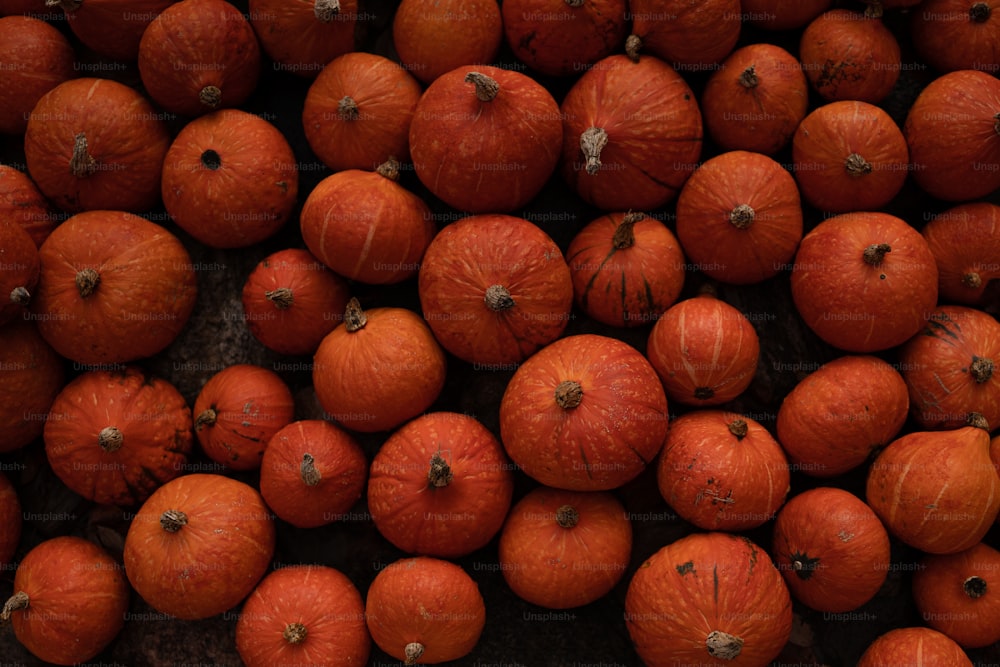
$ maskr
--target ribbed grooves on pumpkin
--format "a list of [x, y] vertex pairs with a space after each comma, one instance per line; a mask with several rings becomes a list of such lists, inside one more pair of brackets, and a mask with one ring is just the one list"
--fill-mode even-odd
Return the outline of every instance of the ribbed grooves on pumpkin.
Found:
[[75, 284], [82, 299], [91, 295], [96, 290], [100, 283], [100, 274], [94, 269], [90, 268], [86, 268], [79, 271], [75, 277]]
[[411, 642], [404, 647], [404, 664], [410, 665], [415, 664], [418, 659], [422, 656], [425, 650], [424, 646], [418, 642]]
[[872, 266], [877, 266], [881, 264], [886, 254], [891, 252], [891, 245], [884, 243], [868, 245], [863, 252], [863, 260], [868, 264]]
[[577, 510], [570, 505], [563, 505], [556, 510], [556, 522], [560, 527], [568, 529], [576, 526], [579, 521], [579, 514]]
[[817, 568], [820, 559], [816, 558], [811, 558], [803, 554], [795, 553], [790, 558], [792, 570], [800, 580], [809, 580], [814, 572]]
[[367, 323], [367, 316], [361, 308], [360, 303], [356, 297], [352, 297], [349, 301], [346, 307], [344, 317], [344, 322], [346, 329], [350, 334], [363, 328]]
[[974, 357], [969, 369], [971, 375], [977, 384], [982, 384], [990, 380], [992, 376], [994, 368], [994, 363], [990, 358]]
[[739, 84], [748, 89], [754, 88], [759, 85], [759, 79], [756, 73], [754, 65], [750, 65], [742, 72], [738, 78]]
[[313, 9], [315, 17], [322, 22], [327, 23], [335, 19], [340, 12], [340, 4], [339, 0], [315, 0]]
[[207, 149], [201, 154], [200, 159], [202, 165], [206, 168], [213, 171], [219, 169], [221, 166], [221, 157], [214, 149]]
[[966, 426], [970, 426], [984, 430], [989, 434], [990, 426], [985, 416], [977, 412], [971, 412], [966, 416], [965, 423]]
[[873, 167], [871, 163], [867, 161], [864, 157], [857, 153], [851, 153], [845, 160], [845, 169], [849, 175], [856, 177], [869, 174], [873, 171]]
[[639, 53], [643, 46], [642, 38], [637, 35], [633, 34], [626, 39], [625, 48], [626, 55], [634, 62], [638, 62], [639, 58]]
[[26, 306], [30, 303], [30, 292], [23, 286], [13, 288], [9, 297], [11, 303]]
[[161, 526], [165, 532], [173, 533], [178, 531], [187, 524], [187, 516], [182, 511], [176, 510], [166, 510], [161, 514], [160, 521]]
[[623, 218], [623, 219], [616, 229], [612, 239], [612, 245], [617, 250], [621, 250], [629, 248], [633, 246], [635, 242], [634, 231], [634, 225], [646, 217], [643, 213], [629, 211]]
[[98, 444], [102, 450], [108, 453], [112, 453], [120, 449], [123, 444], [123, 434], [116, 426], [109, 426], [102, 429], [98, 435]]
[[211, 426], [215, 424], [217, 419], [217, 411], [213, 408], [207, 408], [197, 416], [194, 422], [194, 427], [196, 431], [200, 431], [204, 426]]
[[397, 182], [399, 178], [400, 168], [400, 162], [393, 157], [389, 157], [386, 161], [378, 165], [375, 170], [379, 175], [392, 181]]
[[571, 409], [576, 407], [582, 402], [583, 394], [582, 387], [578, 382], [571, 380], [565, 380], [557, 386], [554, 393], [556, 402], [559, 407], [565, 409]]
[[453, 473], [450, 467], [438, 451], [433, 454], [430, 460], [429, 468], [427, 477], [429, 486], [435, 488], [439, 488], [446, 487], [453, 479]]
[[962, 284], [973, 289], [977, 289], [982, 286], [982, 279], [978, 272], [970, 272], [963, 275], [961, 280]]
[[292, 289], [285, 287], [265, 292], [265, 299], [272, 302], [278, 310], [285, 310], [292, 306], [294, 302], [294, 295]]
[[730, 433], [735, 436], [738, 440], [742, 440], [748, 433], [748, 423], [743, 419], [736, 419], [731, 422], [727, 426]]
[[970, 21], [974, 23], [984, 23], [990, 18], [991, 10], [988, 4], [983, 2], [977, 2], [970, 7], [969, 14]]
[[304, 642], [308, 633], [307, 629], [302, 623], [294, 622], [286, 625], [282, 636], [287, 642], [294, 645]]
[[315, 466], [315, 459], [310, 453], [304, 453], [302, 461], [300, 465], [300, 477], [305, 485], [311, 487], [318, 485], [322, 478], [320, 471]]
[[587, 174], [592, 176], [597, 174], [602, 164], [600, 158], [602, 150], [606, 146], [608, 139], [606, 131], [601, 128], [595, 127], [590, 127], [581, 134], [580, 141], [580, 145], [581, 151], [585, 159], [585, 170]]
[[491, 311], [498, 312], [502, 312], [513, 308], [516, 304], [512, 296], [507, 288], [501, 285], [495, 284], [487, 288], [485, 292], [484, 299], [485, 304]]
[[741, 204], [731, 210], [729, 218], [731, 224], [738, 229], [745, 229], [752, 225], [755, 219], [755, 211], [749, 204]]
[[739, 656], [744, 642], [742, 638], [725, 632], [716, 630], [709, 633], [706, 639], [706, 648], [711, 656], [724, 660], [732, 660]]
[[966, 579], [963, 583], [963, 590], [968, 597], [972, 599], [978, 599], [987, 593], [987, 582], [978, 576], [973, 576]]
[[91, 156], [88, 150], [88, 143], [85, 133], [81, 132], [75, 135], [73, 149], [69, 165], [72, 175], [79, 178], [85, 178], [94, 173], [97, 169], [97, 160]]
[[463, 80], [467, 83], [473, 83], [475, 88], [475, 93], [478, 100], [482, 102], [489, 102], [493, 100], [499, 92], [500, 88], [498, 82], [494, 79], [486, 75], [479, 72], [468, 72]]
[[6, 624], [9, 620], [12, 613], [19, 610], [28, 608], [30, 599], [27, 593], [22, 591], [18, 591], [7, 600], [0, 611], [0, 624]]
[[199, 100], [201, 104], [210, 109], [215, 109], [222, 103], [222, 90], [213, 85], [208, 85], [201, 89], [199, 93]]

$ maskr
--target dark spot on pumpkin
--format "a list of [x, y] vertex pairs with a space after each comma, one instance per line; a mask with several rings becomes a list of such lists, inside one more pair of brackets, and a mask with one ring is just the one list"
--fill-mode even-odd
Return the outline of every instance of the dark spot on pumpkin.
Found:
[[218, 170], [221, 166], [221, 157], [216, 151], [209, 149], [203, 152], [200, 159], [203, 166], [210, 170]]
[[285, 181], [279, 181], [275, 184], [279, 187], [278, 188], [282, 190], [282, 192], [287, 192], [287, 182]]
[[714, 395], [714, 390], [709, 387], [697, 387], [694, 392], [694, 398], [701, 400], [706, 400], [712, 398]]
[[689, 561], [682, 564], [676, 566], [676, 569], [679, 574], [683, 576], [689, 573], [694, 572], [694, 565], [693, 561]]
[[886, 274], [880, 274], [879, 278], [881, 279], [879, 280], [885, 280], [886, 278]]
[[683, 97], [685, 101], [687, 101], [691, 99], [690, 94], [686, 93], [684, 93]]

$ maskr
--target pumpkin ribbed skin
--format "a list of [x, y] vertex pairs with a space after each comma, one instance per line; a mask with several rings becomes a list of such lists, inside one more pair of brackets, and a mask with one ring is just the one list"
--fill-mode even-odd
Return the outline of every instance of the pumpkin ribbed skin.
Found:
[[7, 165], [0, 165], [0, 215], [4, 219], [18, 224], [26, 230], [38, 248], [57, 225], [69, 215], [56, 212], [27, 174]]
[[15, 320], [0, 328], [0, 366], [4, 371], [0, 376], [0, 431], [5, 435], [0, 441], [0, 453], [12, 452], [27, 445], [42, 434], [48, 413], [54, 399], [64, 386], [65, 376], [64, 361], [41, 336], [34, 322], [25, 320]]
[[891, 630], [877, 637], [869, 646], [859, 660], [856, 667], [883, 667], [889, 665], [911, 665], [918, 664], [922, 667], [974, 667], [972, 662], [957, 643], [938, 631], [925, 627], [906, 627]]
[[[250, 21], [264, 51], [275, 63], [275, 68], [307, 79], [317, 77], [326, 65], [338, 57], [355, 49], [364, 13], [359, 12], [359, 2], [355, 0], [249, 0], [248, 4]], [[334, 5], [338, 7], [337, 11], [332, 10]]]
[[0, 472], [0, 529], [0, 566], [6, 566], [12, 562], [20, 541], [23, 523], [22, 509], [16, 489], [5, 473]]
[[4, 50], [4, 67], [0, 72], [0, 134], [23, 134], [26, 128], [28, 116], [40, 98], [55, 86], [74, 77], [75, 54], [68, 40], [58, 29], [42, 20], [28, 16], [7, 16], [0, 19], [0, 43]]
[[980, 70], [995, 73], [1000, 65], [1000, 3], [996, 0], [923, 0], [919, 11], [911, 14], [910, 33], [915, 48], [922, 60], [941, 72], [964, 70]]
[[929, 221], [921, 230], [937, 263], [939, 278], [939, 293], [941, 301], [969, 305], [982, 304], [991, 281], [1000, 279], [1000, 206], [987, 202], [974, 202], [953, 207], [943, 212]]
[[630, 40], [639, 39], [638, 44], [627, 44], [630, 53], [639, 52], [655, 55], [678, 69], [690, 68], [696, 70], [724, 59], [734, 48], [739, 38], [742, 20], [742, 13], [739, 0], [705, 0], [695, 3], [684, 0], [630, 0], [628, 10], [632, 20], [632, 28]]

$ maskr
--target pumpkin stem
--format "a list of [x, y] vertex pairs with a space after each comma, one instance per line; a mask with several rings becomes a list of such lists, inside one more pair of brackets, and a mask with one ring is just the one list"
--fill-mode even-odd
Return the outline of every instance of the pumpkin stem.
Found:
[[596, 127], [590, 127], [582, 133], [580, 140], [580, 148], [586, 160], [585, 168], [588, 175], [592, 176], [598, 173], [601, 166], [600, 155], [608, 140], [608, 135], [604, 129]]
[[992, 376], [994, 367], [994, 363], [991, 359], [974, 356], [970, 368], [970, 373], [978, 385], [987, 382]]
[[639, 52], [642, 48], [643, 44], [642, 39], [638, 35], [632, 34], [626, 39], [625, 48], [626, 55], [634, 62], [639, 62]]
[[994, 130], [996, 134], [1000, 135], [1000, 111], [994, 117]]
[[617, 227], [612, 239], [613, 246], [616, 250], [620, 250], [632, 247], [635, 241], [634, 234], [634, 224], [644, 219], [645, 215], [642, 213], [637, 213], [630, 211], [624, 217], [622, 221]]
[[314, 14], [317, 19], [324, 23], [328, 23], [336, 18], [340, 11], [340, 4], [339, 0], [315, 0], [314, 7]]
[[299, 644], [305, 641], [308, 632], [306, 627], [301, 622], [296, 622], [287, 624], [283, 632], [283, 638], [291, 644]]
[[864, 12], [864, 17], [872, 19], [879, 19], [883, 17], [884, 13], [884, 9], [881, 0], [866, 0], [868, 4]]
[[356, 297], [352, 297], [346, 306], [344, 318], [344, 322], [348, 332], [353, 333], [363, 328], [367, 322], [367, 316], [361, 308], [360, 303]]
[[293, 291], [289, 288], [283, 287], [277, 289], [265, 292], [265, 298], [274, 303], [275, 307], [283, 311], [293, 305], [294, 299]]
[[971, 412], [966, 416], [965, 423], [966, 426], [970, 426], [984, 430], [989, 433], [990, 430], [988, 421], [985, 416], [977, 412]]
[[714, 390], [710, 387], [697, 387], [694, 392], [694, 398], [701, 400], [706, 400], [711, 399], [714, 395]]
[[91, 295], [97, 288], [100, 283], [100, 275], [94, 268], [85, 268], [78, 272], [75, 278], [75, 283], [81, 298], [85, 298]]
[[45, 6], [49, 8], [59, 7], [68, 13], [76, 11], [82, 3], [82, 0], [45, 0]]
[[809, 580], [817, 568], [820, 558], [813, 558], [800, 554], [794, 554], [791, 558], [791, 562], [792, 568], [798, 578], [804, 580]]
[[72, 175], [81, 178], [86, 178], [95, 172], [97, 168], [97, 161], [88, 153], [88, 144], [85, 133], [81, 132], [75, 135], [73, 150], [69, 165]]
[[160, 520], [161, 526], [166, 532], [175, 533], [187, 524], [187, 517], [182, 511], [176, 510], [166, 510], [161, 515]]
[[575, 508], [569, 505], [562, 505], [556, 512], [556, 522], [560, 527], [568, 529], [577, 526], [579, 519], [579, 513]]
[[18, 591], [7, 600], [0, 611], [0, 623], [6, 623], [10, 620], [10, 615], [15, 611], [29, 607], [29, 598], [28, 594], [22, 591]]
[[711, 656], [725, 660], [732, 660], [739, 656], [744, 642], [742, 638], [718, 630], [710, 632], [706, 639], [706, 647]]
[[576, 407], [582, 402], [583, 394], [582, 387], [578, 382], [570, 380], [565, 380], [558, 385], [555, 390], [555, 399], [558, 406], [564, 409], [571, 409]]
[[395, 182], [398, 181], [400, 168], [400, 164], [398, 160], [390, 156], [387, 160], [376, 167], [375, 171], [381, 176]]
[[730, 223], [738, 229], [745, 229], [751, 225], [755, 219], [755, 212], [753, 208], [746, 204], [741, 204], [730, 211]]
[[754, 65], [750, 65], [742, 72], [738, 78], [739, 84], [746, 88], [753, 88], [759, 86], [759, 79], [756, 74]]
[[30, 303], [30, 293], [24, 286], [20, 286], [14, 288], [10, 293], [10, 302], [17, 305], [26, 306]]
[[357, 120], [360, 116], [358, 107], [356, 101], [351, 97], [345, 95], [338, 103], [338, 117], [342, 120]]
[[882, 263], [886, 254], [891, 251], [891, 245], [884, 243], [870, 245], [863, 251], [863, 258], [866, 263], [872, 266], [876, 266]]
[[436, 451], [432, 456], [430, 460], [430, 465], [427, 477], [430, 487], [439, 488], [447, 486], [453, 480], [453, 474], [450, 467], [441, 455], [440, 451]]
[[404, 650], [405, 664], [410, 665], [414, 664], [422, 655], [424, 653], [425, 647], [418, 642], [411, 642], [405, 646]]
[[963, 590], [971, 599], [977, 599], [985, 595], [987, 588], [987, 582], [978, 576], [973, 576], [966, 579], [963, 583]]
[[977, 289], [982, 286], [982, 277], [976, 272], [971, 272], [964, 274], [961, 280], [962, 284], [973, 289]]
[[123, 434], [116, 426], [109, 426], [102, 429], [98, 435], [98, 445], [106, 452], [111, 453], [121, 449], [123, 442]]
[[302, 461], [300, 465], [300, 475], [304, 484], [311, 487], [315, 486], [322, 480], [322, 475], [314, 465], [315, 461], [314, 457], [308, 453], [304, 453]]
[[196, 431], [200, 431], [203, 426], [211, 426], [215, 424], [217, 419], [217, 412], [212, 408], [207, 408], [197, 416], [194, 422], [194, 427]]
[[199, 100], [202, 104], [210, 109], [214, 109], [218, 107], [222, 100], [222, 90], [213, 85], [208, 85], [201, 89], [199, 93]]
[[500, 312], [508, 310], [512, 308], [516, 305], [512, 296], [507, 288], [498, 284], [494, 284], [487, 288], [485, 292], [484, 300], [487, 307], [494, 312]]
[[977, 2], [970, 7], [969, 14], [970, 21], [974, 23], [985, 23], [990, 18], [991, 12], [989, 5], [984, 2]]
[[738, 440], [742, 440], [748, 433], [748, 425], [746, 421], [738, 418], [728, 424], [728, 429]]
[[477, 99], [482, 102], [490, 102], [495, 98], [500, 89], [499, 85], [496, 80], [484, 74], [477, 72], [470, 72], [466, 74], [464, 81], [467, 83], [473, 83], [475, 87], [475, 91]]
[[857, 177], [871, 173], [873, 166], [858, 153], [851, 153], [845, 160], [845, 168], [849, 175]]
[[221, 157], [215, 150], [207, 149], [201, 154], [200, 159], [203, 166], [208, 169], [213, 171], [219, 169], [221, 166]]

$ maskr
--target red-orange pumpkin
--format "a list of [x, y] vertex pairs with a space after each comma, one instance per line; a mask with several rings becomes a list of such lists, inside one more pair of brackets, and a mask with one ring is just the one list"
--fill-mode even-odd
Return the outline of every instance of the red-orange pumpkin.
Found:
[[634, 58], [641, 51], [660, 58], [678, 69], [690, 69], [697, 71], [721, 61], [731, 53], [739, 38], [742, 21], [740, 0], [705, 0], [695, 3], [684, 0], [629, 0], [628, 13], [632, 19], [632, 31], [626, 43], [627, 53]]
[[277, 570], [265, 576], [244, 603], [236, 623], [235, 640], [237, 651], [246, 667], [292, 667], [296, 665], [310, 665], [314, 667], [333, 667], [337, 665], [361, 666], [367, 664], [372, 642], [365, 622], [364, 603], [360, 593], [351, 580], [339, 570], [323, 565], [292, 565]]
[[302, 107], [302, 123], [307, 142], [320, 161], [334, 171], [353, 169], [373, 170], [390, 159], [406, 162], [409, 158], [409, 129], [422, 89], [416, 78], [396, 63], [376, 54], [361, 52], [352, 52], [339, 57], [328, 64], [309, 87]]
[[38, 17], [38, 15], [48, 14], [51, 10], [46, 7], [45, 0], [0, 0], [0, 16], [27, 15]]
[[0, 566], [5, 568], [13, 559], [19, 545], [23, 522], [22, 508], [15, 487], [4, 473], [0, 471]]
[[796, 255], [791, 274], [791, 287], [794, 304], [807, 326], [826, 342], [845, 351], [863, 353], [885, 350], [903, 343], [920, 330], [936, 303], [938, 277], [934, 258], [921, 234], [899, 217], [880, 212], [857, 212], [841, 214], [824, 220], [804, 236]]
[[428, 409], [439, 396], [444, 386], [447, 362], [445, 354], [422, 318], [407, 308], [385, 306], [363, 311], [357, 299], [351, 298], [346, 309], [343, 321], [323, 339], [314, 356], [312, 379], [317, 399], [328, 417], [355, 431], [372, 432], [391, 430]]
[[316, 77], [328, 62], [355, 49], [357, 42], [357, 34], [370, 14], [359, 13], [358, 0], [249, 0], [249, 19], [265, 52], [275, 63], [275, 68], [307, 79]]
[[0, 165], [0, 215], [4, 219], [18, 224], [26, 230], [38, 248], [57, 224], [67, 216], [57, 213], [45, 198], [28, 175], [8, 165]]
[[911, 14], [910, 33], [914, 47], [922, 60], [941, 72], [974, 69], [996, 74], [1000, 69], [1000, 3], [996, 0], [923, 0], [919, 9]]
[[395, 561], [379, 571], [368, 590], [366, 600], [366, 623], [376, 645], [387, 654], [408, 664], [430, 664], [458, 660], [468, 655], [476, 645], [485, 625], [486, 615], [485, 605], [476, 583], [458, 564], [430, 557], [416, 557]]
[[296, 203], [298, 190], [298, 164], [287, 140], [277, 128], [262, 117], [237, 109], [223, 109], [200, 117], [190, 122], [178, 133], [165, 156], [161, 186], [164, 206], [176, 224], [202, 243], [215, 248], [241, 248], [255, 244], [275, 234], [289, 218]]
[[268, 442], [261, 463], [259, 488], [263, 498], [279, 518], [297, 527], [310, 528], [332, 523], [346, 513], [362, 495], [368, 473], [368, 462], [361, 447], [351, 435], [331, 422], [323, 420], [302, 420], [292, 422], [275, 433]]
[[121, 370], [92, 370], [81, 374], [63, 388], [53, 402], [44, 429], [45, 452], [51, 468], [68, 487], [86, 499], [102, 504], [131, 506], [143, 503], [154, 490], [182, 473], [193, 443], [191, 410], [178, 390], [166, 380], [148, 374], [136, 366], [128, 366]]
[[967, 201], [983, 198], [1000, 187], [1000, 79], [983, 72], [972, 70], [961, 70], [945, 74], [935, 79], [922, 90], [910, 108], [903, 127], [913, 165], [912, 173], [915, 183], [933, 197], [949, 201]]
[[0, 220], [0, 327], [16, 318], [24, 318], [39, 280], [40, 270], [40, 262], [38, 248], [25, 229], [15, 222], [8, 220]]
[[978, 413], [985, 418], [991, 431], [1000, 428], [1000, 323], [985, 312], [968, 307], [944, 305], [931, 313], [925, 326], [899, 350], [900, 369], [909, 391], [911, 415], [917, 425], [927, 429], [952, 429], [964, 425], [970, 413]]
[[749, 386], [754, 377], [760, 352], [760, 343], [755, 328], [739, 310], [725, 302], [708, 294], [703, 294], [672, 305], [656, 323], [649, 334], [646, 355], [659, 377], [669, 399], [686, 405], [701, 406], [721, 405], [735, 398]]
[[186, 620], [204, 619], [228, 611], [251, 593], [270, 566], [276, 541], [274, 520], [255, 488], [235, 479], [217, 474], [191, 473], [179, 477], [163, 485], [148, 498], [133, 518], [126, 535], [123, 556], [128, 579], [135, 591], [157, 611]]
[[544, 231], [526, 219], [500, 214], [484, 214], [464, 218], [443, 228], [429, 245], [419, 271], [418, 290], [423, 316], [442, 347], [461, 359], [486, 368], [509, 369], [561, 335], [572, 317], [573, 288], [571, 272], [558, 246]]
[[555, 169], [559, 158], [563, 123], [558, 105], [550, 92], [527, 74], [482, 64], [482, 66], [463, 66], [439, 76], [424, 92], [416, 107], [409, 131], [410, 154], [417, 177], [432, 194], [454, 208], [472, 213], [506, 213], [523, 207], [539, 193]]
[[531, 490], [513, 507], [502, 529], [498, 547], [499, 566], [507, 584], [515, 594], [533, 604], [552, 609], [567, 609], [591, 603], [608, 594], [623, 578], [629, 563], [632, 544], [632, 526], [623, 506], [610, 492], [582, 492], [561, 490], [542, 486]]
[[791, 142], [795, 177], [804, 199], [811, 205], [825, 212], [872, 211], [880, 209], [890, 203], [903, 187], [909, 169], [909, 155], [906, 141], [901, 130], [886, 112], [873, 104], [853, 100], [833, 102], [815, 109], [801, 121]]
[[917, 626], [893, 629], [877, 637], [868, 647], [858, 661], [857, 667], [886, 667], [890, 665], [919, 665], [923, 667], [973, 667], [973, 664], [959, 645], [944, 634], [930, 628]]
[[91, 660], [107, 647], [123, 629], [130, 596], [128, 583], [119, 563], [100, 546], [76, 536], [59, 536], [41, 542], [24, 556], [14, 576], [14, 595], [5, 602], [0, 618], [5, 624], [9, 619], [17, 640], [36, 657], [50, 664], [74, 665]]
[[777, 514], [772, 541], [775, 562], [793, 596], [811, 608], [826, 613], [844, 613], [859, 608], [874, 597], [886, 579], [890, 565], [890, 537], [872, 509], [858, 497], [840, 488], [818, 487], [806, 491], [790, 499]]
[[0, 19], [0, 47], [4, 52], [4, 67], [0, 71], [0, 134], [23, 134], [26, 128], [28, 116], [41, 97], [55, 86], [74, 77], [75, 54], [68, 40], [58, 29], [42, 20], [28, 16], [7, 16]]
[[735, 664], [762, 667], [776, 658], [790, 637], [792, 626], [792, 603], [787, 587], [766, 551], [745, 537], [719, 532], [690, 534], [662, 548], [642, 563], [631, 579], [625, 599], [625, 618], [627, 630], [640, 657], [648, 667], [666, 667], [684, 663], [718, 667]]
[[689, 412], [672, 420], [657, 465], [657, 483], [661, 496], [682, 518], [705, 530], [741, 531], [757, 527], [773, 519], [790, 490], [790, 473], [786, 457], [779, 444], [762, 425], [750, 418], [722, 410], [705, 409]]
[[562, 338], [541, 349], [519, 366], [505, 389], [499, 409], [501, 439], [509, 456], [526, 474], [542, 484], [562, 489], [582, 491], [610, 490], [621, 486], [638, 476], [660, 451], [667, 431], [667, 400], [651, 365], [636, 349], [619, 340], [594, 334], [581, 334]]
[[941, 301], [970, 305], [983, 304], [986, 291], [992, 281], [1000, 279], [1000, 206], [987, 202], [974, 202], [953, 207], [934, 217], [921, 230], [936, 260], [939, 278], [939, 297]]
[[741, 7], [743, 14], [743, 21], [748, 24], [768, 30], [786, 30], [803, 28], [814, 19], [829, 8], [833, 4], [833, 0], [741, 0]]
[[777, 413], [776, 434], [794, 469], [811, 476], [826, 478], [842, 474], [863, 464], [873, 452], [891, 442], [900, 432], [907, 418], [909, 407], [909, 396], [906, 383], [898, 370], [883, 360], [869, 355], [847, 355], [826, 363], [800, 381], [784, 398]]
[[38, 288], [31, 305], [40, 333], [60, 355], [82, 364], [121, 363], [151, 356], [166, 348], [179, 334], [190, 318], [197, 296], [196, 274], [187, 250], [176, 237], [163, 227], [133, 214], [117, 211], [88, 211], [72, 216], [53, 231], [39, 250], [41, 272]]
[[294, 419], [294, 399], [288, 386], [277, 373], [264, 367], [251, 364], [235, 364], [224, 368], [216, 373], [204, 384], [194, 402], [193, 410], [195, 435], [205, 454], [214, 461], [234, 470], [252, 470], [260, 467], [262, 457], [270, 439]]
[[381, 446], [372, 463], [367, 493], [368, 506], [373, 521], [380, 534], [397, 547], [408, 553], [448, 558], [464, 556], [486, 545], [500, 529], [509, 510], [513, 493], [513, 467], [508, 461], [502, 446], [488, 429], [472, 416], [450, 412], [434, 412], [417, 417], [393, 433]]
[[98, 54], [117, 61], [135, 62], [138, 56], [140, 40], [146, 28], [158, 15], [177, 0], [44, 0], [45, 7], [60, 7], [66, 13], [66, 22], [73, 33], [85, 46]]
[[29, 320], [15, 320], [0, 328], [0, 366], [4, 371], [0, 376], [0, 431], [5, 435], [0, 440], [0, 453], [11, 452], [27, 445], [42, 434], [47, 416], [53, 401], [64, 385], [65, 376], [64, 361], [40, 335], [34, 322]]
[[980, 648], [1000, 641], [1000, 552], [985, 543], [979, 543], [962, 552], [946, 555], [929, 555], [922, 559], [920, 568], [914, 571], [912, 585], [914, 601], [922, 619], [931, 627], [943, 633], [963, 647]]
[[572, 189], [586, 202], [604, 210], [652, 210], [671, 202], [696, 166], [702, 147], [702, 117], [692, 89], [676, 70], [654, 56], [643, 56], [636, 61], [618, 53], [598, 61], [577, 80], [566, 94], [560, 106], [562, 117], [562, 176]]
[[252, 335], [266, 347], [281, 354], [298, 355], [312, 355], [321, 341], [341, 320], [350, 295], [347, 281], [331, 271], [306, 249], [286, 248], [268, 255], [253, 269], [243, 286], [241, 300], [247, 325]]
[[891, 534], [911, 546], [931, 554], [955, 553], [969, 548], [982, 540], [1000, 512], [1000, 479], [990, 457], [990, 437], [982, 420], [976, 425], [965, 426], [949, 431], [914, 431], [893, 441], [878, 456], [870, 467], [866, 487], [866, 499]]
[[772, 155], [787, 145], [799, 123], [807, 115], [809, 87], [797, 57], [777, 45], [756, 42], [737, 49], [726, 58], [718, 69], [711, 73], [700, 98], [700, 106], [706, 130], [715, 143], [724, 150], [746, 150]]
[[351, 169], [335, 173], [320, 181], [306, 198], [299, 216], [302, 236], [311, 253], [336, 273], [349, 279], [368, 284], [387, 284], [398, 283], [417, 275], [421, 260], [437, 229], [429, 207], [420, 197], [397, 182], [399, 164], [393, 159], [373, 171]]
[[671, 230], [661, 222], [644, 214], [616, 212], [606, 214], [593, 220], [574, 236], [567, 250], [567, 262], [571, 270], [575, 303], [590, 317], [600, 322], [614, 326], [634, 327], [643, 326], [655, 320], [676, 301], [684, 285], [686, 264], [680, 245]]
[[108, 209], [141, 212], [154, 208], [160, 202], [160, 181], [170, 140], [166, 123], [146, 98], [134, 89], [110, 79], [84, 77], [63, 82], [53, 88], [40, 99], [30, 114], [25, 132], [24, 147], [27, 170], [41, 192], [58, 207], [67, 212]]
[[676, 231], [686, 257], [707, 276], [730, 284], [753, 284], [777, 275], [793, 258], [803, 233], [802, 208], [794, 177], [776, 161], [763, 154], [745, 151], [730, 151], [709, 159], [694, 172], [682, 188], [676, 204]]

